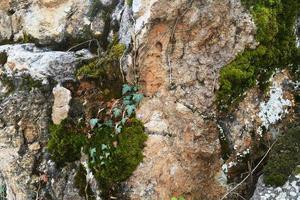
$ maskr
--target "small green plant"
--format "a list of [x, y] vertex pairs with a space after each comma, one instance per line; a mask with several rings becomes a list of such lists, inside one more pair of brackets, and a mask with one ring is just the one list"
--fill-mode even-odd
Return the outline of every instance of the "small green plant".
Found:
[[70, 120], [66, 119], [66, 120], [62, 121], [60, 125], [51, 125], [49, 131], [50, 129], [50, 139], [47, 145], [47, 148], [51, 156], [52, 160], [56, 162], [59, 166], [63, 166], [66, 162], [72, 162], [79, 159], [81, 156], [81, 148], [84, 146], [86, 142], [86, 138], [82, 133], [79, 126]]
[[264, 182], [269, 185], [276, 186], [282, 186], [288, 179], [288, 178], [300, 163], [300, 127], [290, 129], [286, 134], [285, 134], [279, 138], [277, 142], [274, 146], [269, 159], [266, 165], [263, 170], [264, 172]]

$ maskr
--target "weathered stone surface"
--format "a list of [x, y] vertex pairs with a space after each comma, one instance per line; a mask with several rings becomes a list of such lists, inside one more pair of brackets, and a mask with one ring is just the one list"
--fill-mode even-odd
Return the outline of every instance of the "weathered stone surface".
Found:
[[[104, 20], [102, 17], [98, 18], [93, 22], [94, 18], [89, 14], [94, 10], [98, 9], [92, 1], [70, 0], [37, 0], [25, 1], [9, 0], [5, 3], [1, 3], [0, 8], [0, 42], [12, 39], [16, 41], [35, 39], [41, 44], [61, 43], [68, 39], [91, 39], [95, 35], [102, 34]], [[112, 1], [102, 0], [103, 5], [96, 5], [100, 8], [99, 12], [101, 12], [101, 6], [110, 6]], [[92, 28], [91, 30], [91, 24], [93, 24]], [[91, 35], [89, 32], [92, 30]]]
[[60, 124], [62, 120], [66, 119], [68, 117], [68, 113], [70, 108], [69, 103], [71, 99], [72, 99], [70, 90], [67, 89], [58, 85], [53, 89], [54, 103], [52, 109], [52, 120], [54, 124]]
[[217, 180], [221, 166], [217, 124], [215, 118], [216, 110], [214, 106], [215, 91], [218, 87], [219, 69], [227, 63], [246, 47], [251, 47], [255, 45], [254, 36], [254, 25], [248, 13], [243, 9], [238, 1], [175, 1], [155, 0], [149, 1], [133, 0], [133, 9], [135, 20], [135, 43], [139, 50], [132, 71], [128, 72], [128, 78], [133, 81], [134, 69], [138, 71], [139, 80], [147, 97], [143, 102], [137, 113], [139, 118], [145, 123], [146, 130], [151, 134], [146, 144], [144, 161], [135, 172], [133, 176], [128, 183], [131, 189], [131, 199], [168, 199], [173, 196], [183, 195], [186, 199], [218, 199], [225, 189]]
[[80, 63], [81, 60], [89, 59], [93, 57], [89, 52], [84, 50], [76, 52], [70, 52], [50, 51], [46, 49], [42, 49], [38, 48], [33, 44], [20, 44], [16, 45], [6, 45], [0, 46], [0, 52], [6, 52], [8, 57], [4, 67], [8, 76], [9, 75], [14, 74], [14, 76], [21, 76], [24, 74], [28, 74], [34, 79], [42, 81], [43, 83], [47, 83], [47, 78], [50, 77], [54, 80], [58, 82], [69, 80], [74, 80], [75, 78], [74, 74], [75, 74], [76, 65]]
[[274, 187], [266, 186], [263, 182], [263, 176], [260, 177], [256, 186], [256, 189], [253, 196], [250, 200], [299, 200], [300, 198], [300, 174], [296, 175], [292, 175], [290, 176], [288, 181], [281, 187]]
[[[269, 133], [271, 137], [275, 138], [281, 126], [279, 123], [286, 117], [293, 106], [294, 100], [292, 88], [289, 86], [291, 82], [291, 76], [287, 70], [283, 70], [282, 72], [277, 72], [271, 80], [271, 86], [266, 99], [258, 87], [248, 90], [243, 101], [240, 103], [235, 111], [228, 116], [219, 119], [219, 123], [225, 133], [226, 137], [230, 142], [231, 148], [235, 154], [242, 154], [251, 149], [251, 146], [263, 137], [263, 129], [265, 130], [265, 134]], [[276, 125], [277, 129], [273, 129]]]
[[[52, 93], [52, 83], [56, 81], [61, 82], [74, 79], [74, 75], [76, 67], [82, 60], [89, 58], [90, 54], [85, 51], [75, 53], [59, 52], [50, 51], [46, 49], [40, 49], [31, 44], [24, 45], [10, 45], [0, 46], [0, 52], [6, 52], [8, 57], [4, 66], [0, 66], [2, 72], [1, 77], [6, 76], [8, 80], [0, 84], [5, 86], [9, 83], [15, 86], [12, 91], [0, 94], [0, 154], [0, 170], [7, 185], [7, 196], [9, 200], [31, 199], [35, 199], [37, 190], [40, 190], [40, 199], [48, 199], [44, 196], [48, 190], [48, 195], [55, 196], [62, 199], [81, 199], [76, 191], [72, 194], [74, 187], [69, 184], [73, 183], [71, 170], [59, 171], [48, 162], [49, 159], [43, 150], [49, 138], [48, 125], [51, 120], [51, 108], [54, 101]], [[54, 115], [56, 120], [60, 120], [67, 114], [63, 111], [61, 116], [57, 116], [57, 112], [61, 113], [61, 109], [65, 110], [70, 100], [70, 91], [59, 86], [54, 89], [55, 103]], [[37, 85], [23, 85], [32, 83], [32, 81], [37, 81], [41, 83]], [[42, 190], [39, 185], [47, 183], [47, 187]], [[49, 175], [56, 182], [47, 179]], [[31, 81], [26, 82], [29, 76]], [[65, 198], [62, 197], [66, 194]]]

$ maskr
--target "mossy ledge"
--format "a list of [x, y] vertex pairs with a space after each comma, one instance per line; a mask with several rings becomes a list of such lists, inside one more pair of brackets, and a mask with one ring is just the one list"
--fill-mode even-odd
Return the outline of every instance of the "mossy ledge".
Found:
[[299, 57], [300, 52], [296, 45], [296, 38], [294, 28], [297, 16], [299, 12], [300, 2], [297, 0], [287, 0], [283, 1], [277, 0], [242, 0], [243, 5], [248, 8], [254, 19], [257, 29], [256, 39], [260, 44], [256, 50], [246, 50], [235, 58], [236, 59], [222, 69], [220, 77], [220, 88], [217, 94], [217, 102], [221, 111], [230, 111], [243, 97], [244, 91], [258, 83], [263, 92], [268, 87], [268, 83], [269, 79], [275, 70], [281, 68], [290, 67], [290, 69], [295, 70], [298, 68], [299, 64], [296, 58]]

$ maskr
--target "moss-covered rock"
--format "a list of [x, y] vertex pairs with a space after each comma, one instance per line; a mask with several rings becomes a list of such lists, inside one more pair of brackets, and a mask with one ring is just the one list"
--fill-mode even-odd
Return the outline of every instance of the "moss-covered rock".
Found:
[[116, 189], [118, 184], [130, 177], [133, 172], [139, 164], [143, 159], [143, 155], [142, 152], [147, 136], [144, 132], [144, 128], [142, 123], [136, 119], [131, 119], [123, 129], [121, 133], [117, 135], [115, 134], [113, 129], [109, 127], [98, 128], [94, 130], [95, 134], [90, 140], [86, 150], [89, 155], [89, 164], [97, 180], [99, 181], [103, 197], [107, 198], [111, 195], [117, 192]]
[[298, 0], [288, 0], [284, 1], [276, 0], [242, 0], [243, 4], [250, 10], [258, 29], [257, 30], [256, 39], [260, 44], [258, 48], [254, 50], [247, 50], [243, 53], [237, 56], [235, 60], [221, 70], [220, 83], [220, 88], [217, 95], [217, 101], [221, 110], [230, 110], [241, 99], [244, 92], [249, 88], [253, 86], [258, 82], [262, 90], [265, 90], [268, 86], [268, 82], [271, 75], [276, 69], [285, 67], [298, 68], [297, 61], [295, 58], [299, 53], [296, 47], [296, 38], [294, 28], [297, 15], [299, 11], [300, 3]]
[[296, 127], [291, 129], [286, 133], [278, 139], [277, 143], [275, 144], [271, 153], [270, 158], [264, 168], [264, 182], [269, 185], [276, 186], [282, 186], [288, 179], [288, 178], [300, 163], [300, 127]]
[[87, 200], [94, 200], [96, 199], [94, 194], [89, 184], [87, 183], [86, 176], [87, 175], [86, 170], [83, 165], [79, 165], [79, 167], [75, 176], [74, 180], [74, 184], [75, 186], [79, 191], [80, 196]]
[[56, 162], [59, 166], [63, 166], [66, 162], [72, 162], [79, 159], [81, 156], [81, 148], [85, 145], [86, 141], [86, 137], [84, 136], [80, 130], [80, 125], [75, 124], [70, 120], [66, 119], [59, 125], [51, 125], [49, 129], [50, 131], [50, 139], [47, 145], [47, 148], [51, 156], [52, 160]]

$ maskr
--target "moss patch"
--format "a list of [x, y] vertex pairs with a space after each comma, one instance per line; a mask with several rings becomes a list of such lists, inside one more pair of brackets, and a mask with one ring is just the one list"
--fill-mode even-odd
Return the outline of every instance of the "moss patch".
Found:
[[144, 132], [144, 128], [142, 123], [136, 119], [130, 119], [120, 134], [115, 134], [113, 128], [108, 127], [98, 128], [94, 130], [95, 134], [91, 139], [88, 145], [87, 153], [89, 154], [89, 164], [97, 180], [99, 181], [102, 193], [103, 198], [107, 198], [115, 193], [115, 189], [118, 188], [118, 184], [130, 177], [133, 172], [141, 161], [143, 160], [143, 156], [142, 152], [147, 136]]
[[72, 162], [79, 159], [81, 155], [81, 149], [84, 145], [86, 143], [86, 139], [84, 135], [82, 134], [80, 125], [75, 124], [75, 123], [70, 120], [65, 120], [59, 125], [51, 125], [49, 131], [50, 129], [50, 139], [47, 145], [47, 148], [51, 156], [52, 160], [56, 162], [59, 166], [63, 166], [66, 162]]
[[6, 52], [0, 52], [0, 65], [4, 65], [7, 61], [7, 59], [8, 57]]
[[243, 4], [249, 9], [253, 17], [258, 28], [256, 38], [260, 43], [259, 47], [254, 50], [247, 50], [243, 53], [237, 56], [235, 60], [221, 70], [220, 85], [220, 89], [217, 95], [217, 101], [220, 109], [224, 111], [228, 111], [243, 98], [242, 94], [249, 88], [253, 86], [258, 82], [262, 90], [265, 90], [268, 86], [268, 81], [272, 73], [277, 69], [289, 66], [292, 68], [298, 66], [296, 62], [295, 56], [299, 54], [299, 50], [297, 50], [295, 43], [296, 36], [295, 35], [294, 27], [300, 4], [298, 0], [287, 0], [283, 1], [277, 0], [242, 0]]
[[288, 178], [300, 163], [300, 127], [295, 128], [291, 128], [288, 132], [278, 139], [278, 142], [274, 146], [269, 159], [264, 169], [264, 182], [269, 185], [276, 186], [282, 186], [288, 179]]

